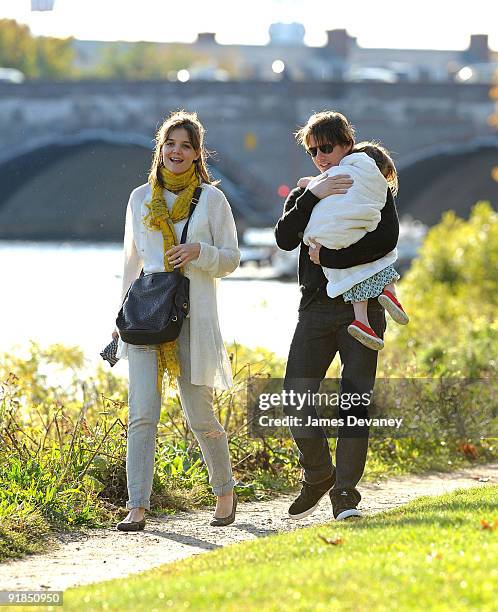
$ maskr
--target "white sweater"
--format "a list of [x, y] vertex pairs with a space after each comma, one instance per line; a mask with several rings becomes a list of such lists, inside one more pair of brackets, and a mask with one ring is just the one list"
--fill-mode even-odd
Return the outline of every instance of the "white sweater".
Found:
[[[191, 383], [197, 385], [205, 385], [227, 390], [233, 383], [230, 362], [220, 333], [216, 297], [217, 279], [228, 275], [238, 267], [240, 259], [236, 229], [230, 206], [224, 194], [216, 186], [204, 184], [201, 196], [190, 221], [186, 238], [187, 243], [200, 242], [200, 253], [198, 259], [190, 262], [184, 267], [184, 273], [190, 280], [190, 331]], [[151, 201], [151, 186], [145, 183], [132, 191], [127, 205], [124, 239], [124, 259], [121, 304], [131, 284], [139, 275], [143, 266], [145, 274], [164, 271], [164, 253], [162, 233], [158, 230], [148, 230], [141, 221], [147, 211], [145, 204]], [[124, 359], [128, 357], [128, 344], [119, 339], [117, 356]], [[176, 196], [165, 190], [168, 205], [172, 204]], [[177, 233], [184, 223], [174, 225]]]
[[[325, 174], [332, 176], [347, 174], [353, 178], [353, 184], [346, 193], [328, 196], [315, 205], [302, 239], [308, 245], [315, 240], [328, 249], [341, 249], [359, 241], [366, 233], [375, 230], [381, 218], [381, 211], [386, 201], [388, 185], [386, 180], [379, 170], [374, 160], [364, 153], [353, 153], [344, 157], [338, 165], [327, 170]], [[323, 267], [324, 273], [328, 280], [327, 289], [328, 297], [336, 297], [395, 262], [397, 257], [396, 249], [385, 256], [373, 262], [346, 269], [335, 269]], [[308, 184], [308, 189], [312, 188], [320, 177], [316, 177]]]

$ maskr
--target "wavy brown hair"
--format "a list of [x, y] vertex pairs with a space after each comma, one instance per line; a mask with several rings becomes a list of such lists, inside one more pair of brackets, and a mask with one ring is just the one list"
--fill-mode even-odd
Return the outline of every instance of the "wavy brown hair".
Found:
[[394, 196], [398, 194], [398, 177], [396, 168], [388, 150], [379, 143], [374, 141], [363, 141], [355, 145], [350, 153], [355, 153], [364, 152], [376, 162], [376, 164], [380, 171], [386, 179], [389, 187]]
[[183, 128], [187, 131], [190, 143], [199, 157], [194, 163], [196, 168], [196, 173], [201, 181], [208, 184], [217, 184], [210, 177], [207, 167], [206, 160], [209, 155], [208, 151], [204, 148], [204, 141], [205, 129], [198, 118], [197, 113], [181, 110], [172, 112], [163, 122], [157, 131], [155, 141], [155, 146], [152, 164], [149, 174], [148, 179], [150, 183], [156, 181], [164, 187], [160, 173], [160, 168], [162, 165], [162, 147], [173, 130], [179, 128]]

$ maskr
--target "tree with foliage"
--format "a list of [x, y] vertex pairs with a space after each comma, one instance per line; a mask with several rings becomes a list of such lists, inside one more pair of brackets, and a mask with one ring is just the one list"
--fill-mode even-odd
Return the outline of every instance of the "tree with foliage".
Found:
[[181, 69], [187, 68], [195, 61], [203, 59], [202, 55], [186, 48], [184, 45], [170, 45], [166, 48], [152, 42], [139, 42], [123, 44], [111, 44], [103, 49], [97, 66], [85, 74], [85, 76], [96, 76], [102, 78], [112, 78], [136, 80], [159, 79], [167, 79], [169, 72], [176, 72]]
[[36, 46], [35, 41], [27, 26], [19, 24], [14, 20], [2, 19], [0, 22], [0, 66], [17, 69], [23, 72], [26, 76], [31, 77], [35, 76], [37, 68], [36, 65]]
[[71, 78], [75, 76], [73, 66], [74, 52], [71, 38], [63, 39], [48, 37], [34, 37], [27, 26], [16, 22], [15, 20], [3, 19], [0, 23], [0, 66], [17, 69], [24, 73], [28, 78], [43, 78], [52, 79]]
[[73, 66], [74, 56], [74, 50], [72, 44], [72, 39], [63, 39], [48, 37], [40, 37], [36, 39], [37, 52], [36, 56], [37, 74], [38, 78], [57, 79], [72, 78], [76, 76]]

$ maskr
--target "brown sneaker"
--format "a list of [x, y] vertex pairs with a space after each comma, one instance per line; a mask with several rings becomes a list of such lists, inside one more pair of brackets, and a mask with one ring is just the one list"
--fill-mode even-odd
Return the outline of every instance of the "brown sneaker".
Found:
[[335, 469], [333, 475], [325, 481], [314, 485], [307, 483], [303, 480], [301, 493], [291, 505], [288, 511], [288, 516], [293, 519], [296, 520], [304, 518], [312, 514], [317, 508], [322, 498], [331, 490], [335, 483]]
[[354, 488], [349, 488], [345, 489], [332, 489], [330, 492], [330, 496], [333, 509], [333, 513], [335, 520], [343, 520], [350, 517], [361, 517], [362, 513], [358, 510], [357, 506], [361, 499], [361, 494]]

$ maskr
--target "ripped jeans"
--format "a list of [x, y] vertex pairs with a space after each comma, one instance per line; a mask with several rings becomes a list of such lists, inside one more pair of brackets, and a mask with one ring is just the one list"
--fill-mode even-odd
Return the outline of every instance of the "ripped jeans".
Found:
[[[156, 347], [152, 345], [128, 345], [129, 373], [129, 411], [127, 453], [126, 462], [128, 495], [127, 508], [142, 507], [150, 510], [150, 496], [152, 488], [156, 437], [161, 407], [161, 396], [157, 388], [157, 364]], [[213, 387], [194, 385], [190, 383], [190, 322], [188, 318], [184, 320], [178, 342], [178, 348], [181, 376], [177, 378], [182, 408], [188, 424], [199, 443], [208, 471], [210, 484], [214, 494], [218, 496], [227, 494], [232, 490], [235, 483], [232, 472], [226, 433], [213, 412]]]

